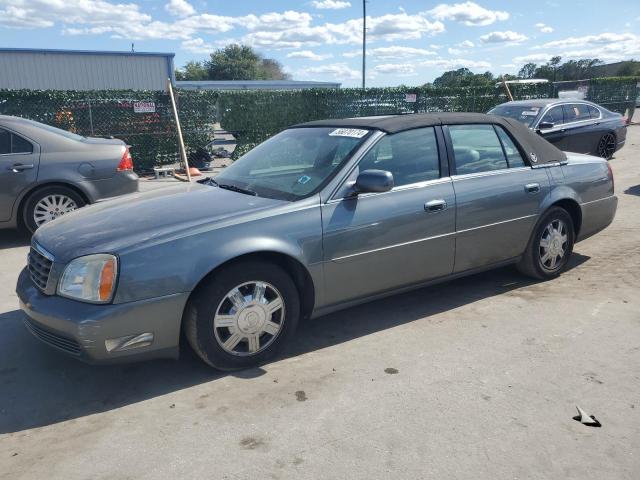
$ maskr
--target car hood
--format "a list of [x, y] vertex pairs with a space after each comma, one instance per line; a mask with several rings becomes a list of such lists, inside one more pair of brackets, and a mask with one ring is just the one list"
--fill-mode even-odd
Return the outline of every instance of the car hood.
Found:
[[114, 200], [109, 200], [80, 209], [41, 227], [34, 236], [34, 240], [52, 254], [59, 262], [66, 262], [79, 256], [95, 253], [122, 253], [130, 248], [188, 235], [193, 232], [216, 228], [222, 222], [233, 222], [242, 217], [290, 202], [252, 196], [200, 184], [185, 184], [179, 186], [163, 188], [150, 192], [127, 195]]

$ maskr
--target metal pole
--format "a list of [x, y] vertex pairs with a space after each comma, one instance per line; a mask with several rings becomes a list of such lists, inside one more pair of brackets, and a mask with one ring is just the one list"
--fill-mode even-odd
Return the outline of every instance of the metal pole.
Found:
[[88, 100], [88, 104], [89, 116], [90, 126], [91, 136], [94, 136], [94, 128], [92, 115], [92, 111], [91, 104], [90, 100]]
[[363, 33], [362, 56], [362, 89], [365, 90], [366, 80], [365, 82], [366, 76], [366, 0], [363, 0]]
[[173, 91], [172, 86], [171, 80], [169, 77], [168, 82], [168, 90], [170, 97], [172, 105], [173, 112], [177, 130], [181, 156], [184, 163], [188, 182], [190, 182], [191, 178], [188, 161], [181, 129], [179, 118]]

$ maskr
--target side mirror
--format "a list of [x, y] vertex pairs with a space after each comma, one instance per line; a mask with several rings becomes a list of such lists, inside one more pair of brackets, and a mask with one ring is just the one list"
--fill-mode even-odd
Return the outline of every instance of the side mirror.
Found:
[[391, 172], [382, 170], [369, 169], [361, 172], [358, 176], [354, 185], [354, 192], [356, 195], [362, 193], [377, 193], [389, 191], [394, 187], [394, 180]]
[[553, 128], [555, 124], [552, 122], [542, 122], [538, 124], [537, 131], [546, 130]]

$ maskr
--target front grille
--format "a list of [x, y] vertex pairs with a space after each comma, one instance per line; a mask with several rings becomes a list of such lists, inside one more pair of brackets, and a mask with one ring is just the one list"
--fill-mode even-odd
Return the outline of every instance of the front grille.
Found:
[[79, 344], [74, 340], [60, 335], [49, 330], [43, 328], [27, 317], [24, 320], [25, 325], [33, 335], [45, 343], [72, 355], [79, 356], [81, 352]]
[[49, 258], [40, 252], [36, 248], [31, 247], [28, 257], [28, 267], [31, 279], [38, 288], [44, 292], [46, 289], [53, 262], [51, 257]]

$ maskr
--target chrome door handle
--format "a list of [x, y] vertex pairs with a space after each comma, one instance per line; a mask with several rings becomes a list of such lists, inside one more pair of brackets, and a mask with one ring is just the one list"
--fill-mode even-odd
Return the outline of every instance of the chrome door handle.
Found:
[[525, 185], [525, 190], [529, 193], [535, 194], [536, 193], [540, 192], [540, 185], [537, 183], [533, 183]]
[[445, 210], [447, 206], [446, 201], [441, 199], [437, 199], [439, 200], [432, 200], [428, 202], [425, 203], [424, 208], [428, 213], [439, 212]]
[[18, 173], [25, 170], [31, 169], [35, 168], [33, 164], [25, 164], [17, 163], [7, 168], [10, 170], [14, 173]]

